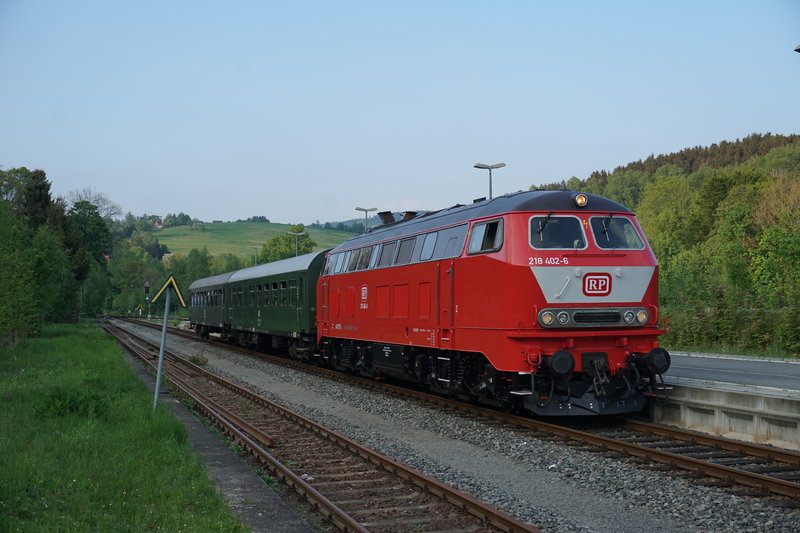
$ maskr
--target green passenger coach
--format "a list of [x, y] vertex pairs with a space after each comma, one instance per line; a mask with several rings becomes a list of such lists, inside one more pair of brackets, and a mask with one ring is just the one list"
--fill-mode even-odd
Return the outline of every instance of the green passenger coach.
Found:
[[281, 349], [286, 347], [293, 356], [308, 355], [315, 341], [315, 286], [328, 251], [325, 250], [197, 280], [189, 288], [191, 301], [190, 316], [191, 327], [205, 337], [212, 333], [219, 333], [223, 340], [229, 340], [244, 346]]

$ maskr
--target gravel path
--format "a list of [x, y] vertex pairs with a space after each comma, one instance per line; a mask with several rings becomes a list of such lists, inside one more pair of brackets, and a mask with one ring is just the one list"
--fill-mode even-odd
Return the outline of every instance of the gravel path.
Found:
[[[208, 368], [248, 386], [263, 395], [445, 483], [450, 484], [510, 513], [518, 519], [538, 525], [546, 532], [586, 532], [761, 531], [794, 532], [800, 530], [800, 511], [777, 508], [753, 499], [734, 496], [719, 490], [695, 486], [690, 483], [636, 467], [623, 460], [610, 459], [533, 438], [529, 432], [495, 427], [488, 423], [418, 405], [413, 401], [363, 390], [356, 386], [335, 382], [199, 343], [171, 336], [168, 341], [169, 349], [186, 355], [199, 352], [209, 359]], [[158, 333], [154, 330], [136, 326], [137, 332], [157, 341]]]

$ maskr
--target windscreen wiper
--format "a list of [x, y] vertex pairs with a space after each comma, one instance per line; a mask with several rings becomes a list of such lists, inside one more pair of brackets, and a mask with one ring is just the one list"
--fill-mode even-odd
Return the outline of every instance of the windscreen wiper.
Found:
[[538, 233], [541, 239], [541, 235], [543, 231], [547, 225], [552, 215], [553, 211], [549, 210], [547, 216], [544, 221], [540, 220], [539, 219], [539, 224]]
[[608, 231], [611, 219], [612, 219], [614, 215], [613, 211], [609, 212], [609, 216], [602, 221], [602, 231], [608, 241], [610, 242], [610, 239], [608, 235]]

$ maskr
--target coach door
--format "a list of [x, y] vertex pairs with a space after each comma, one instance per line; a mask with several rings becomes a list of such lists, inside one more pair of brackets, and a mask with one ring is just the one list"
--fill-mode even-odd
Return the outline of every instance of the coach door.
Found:
[[454, 323], [454, 273], [455, 261], [451, 259], [441, 261], [437, 263], [437, 276], [438, 280], [437, 301], [437, 322], [439, 342], [439, 347], [445, 349], [451, 347]]

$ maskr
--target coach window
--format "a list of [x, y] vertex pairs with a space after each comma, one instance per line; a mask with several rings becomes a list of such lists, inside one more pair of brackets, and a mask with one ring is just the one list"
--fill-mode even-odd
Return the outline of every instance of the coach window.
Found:
[[438, 235], [438, 232], [433, 232], [426, 235], [425, 236], [420, 254], [420, 261], [426, 261], [432, 259]]
[[416, 238], [409, 239], [401, 240], [395, 264], [406, 264], [410, 261], [413, 251]]
[[586, 242], [579, 218], [572, 216], [555, 216], [548, 214], [531, 217], [530, 222], [530, 243], [533, 248], [542, 249], [586, 249]]
[[394, 242], [384, 243], [382, 246], [378, 263], [377, 267], [389, 266], [392, 261], [396, 245], [396, 241], [392, 241]]
[[296, 306], [298, 300], [298, 296], [297, 285], [296, 280], [289, 280], [289, 304], [292, 306]]
[[281, 305], [283, 306], [287, 306], [288, 302], [287, 286], [287, 282], [286, 281], [282, 281], [280, 282], [281, 292]]
[[492, 221], [480, 223], [474, 225], [471, 233], [468, 249], [468, 254], [475, 254], [493, 252], [500, 250], [503, 242], [503, 227], [502, 220], [496, 220]]

